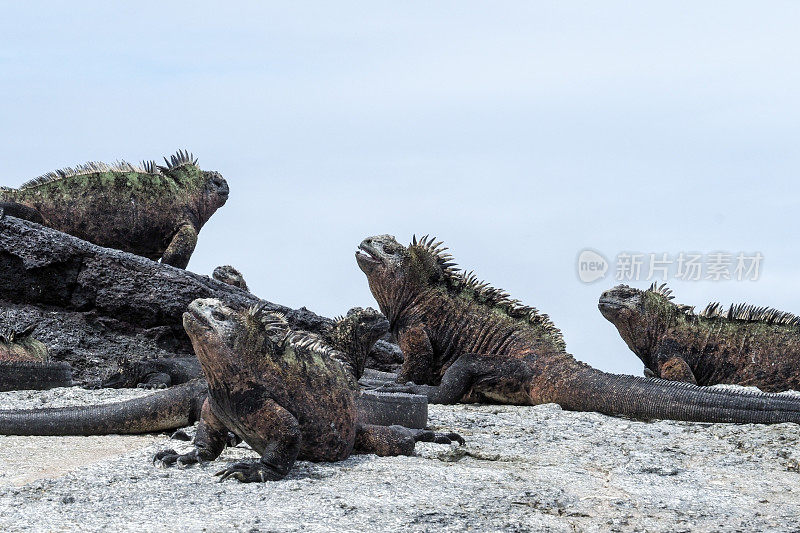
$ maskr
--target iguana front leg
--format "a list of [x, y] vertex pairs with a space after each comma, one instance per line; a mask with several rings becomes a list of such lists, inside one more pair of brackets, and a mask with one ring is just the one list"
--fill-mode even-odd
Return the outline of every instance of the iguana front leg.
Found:
[[418, 325], [402, 330], [398, 335], [398, 343], [404, 355], [404, 361], [397, 378], [397, 383], [413, 382], [419, 384], [429, 383], [432, 377], [434, 353], [433, 348], [428, 335], [423, 326]]
[[234, 478], [242, 482], [262, 482], [279, 480], [286, 476], [293, 465], [299, 453], [302, 437], [298, 420], [288, 411], [271, 399], [267, 399], [259, 409], [242, 418], [241, 422], [252, 434], [265, 436], [268, 440], [263, 443], [264, 453], [258, 461], [244, 461], [235, 463], [215, 474], [220, 476], [220, 482], [230, 478]]
[[198, 235], [197, 231], [191, 224], [187, 223], [179, 227], [172, 240], [161, 258], [162, 263], [174, 266], [178, 268], [185, 269], [196, 246]]
[[175, 464], [184, 465], [194, 464], [203, 461], [211, 461], [217, 458], [225, 448], [228, 441], [228, 429], [214, 414], [207, 398], [202, 405], [201, 416], [194, 443], [195, 449], [185, 454], [179, 454], [174, 449], [163, 450], [154, 456], [153, 462], [159, 462], [164, 466], [171, 466]]
[[673, 341], [669, 341], [657, 346], [654, 353], [654, 359], [656, 367], [655, 372], [661, 379], [697, 384], [696, 378], [685, 358], [686, 352], [685, 348], [678, 343]]
[[475, 401], [471, 393], [475, 392], [489, 396], [496, 402], [524, 405], [531, 404], [528, 385], [531, 375], [530, 367], [522, 359], [506, 358], [476, 354], [463, 354], [446, 370], [438, 386], [410, 383], [388, 383], [374, 389], [383, 392], [401, 392], [427, 396], [429, 403], [438, 404], [453, 404], [463, 401]]
[[659, 376], [663, 379], [673, 381], [679, 381], [693, 384], [697, 384], [696, 378], [688, 364], [682, 357], [674, 356], [659, 362]]

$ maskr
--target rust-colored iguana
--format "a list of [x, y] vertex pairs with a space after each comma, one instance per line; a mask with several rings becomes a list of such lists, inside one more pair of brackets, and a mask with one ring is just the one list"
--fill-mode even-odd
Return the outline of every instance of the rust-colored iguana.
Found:
[[426, 394], [432, 403], [482, 401], [526, 405], [554, 402], [569, 410], [590, 411], [642, 419], [657, 418], [696, 421], [757, 423], [800, 422], [800, 399], [772, 394], [752, 394], [698, 387], [690, 384], [605, 373], [575, 360], [566, 350], [562, 335], [547, 316], [510, 298], [507, 294], [477, 281], [474, 274], [457, 271], [450, 255], [433, 239], [413, 240], [408, 248], [399, 244], [392, 236], [383, 235], [364, 239], [356, 253], [357, 262], [368, 279], [370, 288], [382, 311], [386, 315], [406, 357], [398, 381], [414, 383], [391, 385], [387, 389]]
[[775, 392], [792, 389], [800, 391], [800, 317], [773, 309], [744, 304], [732, 305], [726, 310], [718, 303], [711, 303], [701, 312], [696, 314], [693, 307], [674, 303], [671, 291], [663, 284], [659, 286], [654, 283], [647, 291], [621, 285], [604, 292], [599, 299], [598, 307], [604, 317], [614, 324], [627, 345], [644, 362], [646, 373], [663, 379], [681, 381], [702, 385], [733, 384], [757, 387], [764, 391]]
[[349, 357], [330, 347], [317, 335], [291, 331], [282, 315], [268, 312], [258, 307], [245, 311], [235, 310], [214, 299], [200, 299], [193, 302], [184, 316], [184, 324], [207, 379], [209, 394], [204, 403], [195, 441], [195, 449], [184, 455], [171, 450], [160, 451], [154, 458], [165, 465], [188, 464], [216, 459], [226, 446], [229, 430], [241, 438], [262, 456], [260, 460], [236, 463], [218, 473], [223, 479], [232, 478], [245, 482], [279, 480], [287, 474], [297, 459], [315, 461], [341, 461], [355, 451], [383, 455], [411, 455], [416, 441], [422, 440], [448, 443], [452, 440], [464, 441], [455, 434], [439, 434], [426, 430], [413, 430], [399, 426], [379, 426], [359, 423], [356, 402], [359, 392]]
[[[106, 379], [102, 386], [157, 388], [172, 387], [146, 397], [108, 404], [71, 407], [0, 411], [0, 434], [31, 435], [101, 435], [113, 433], [146, 433], [180, 428], [197, 422], [207, 391], [201, 367], [197, 358], [176, 357], [123, 362], [118, 370]], [[389, 322], [373, 308], [355, 308], [337, 320], [319, 337], [320, 347], [336, 351], [348, 372], [356, 379], [368, 352], [378, 339], [389, 330]], [[385, 425], [400, 424], [412, 428], [424, 428], [427, 421], [427, 403], [424, 397], [405, 394], [367, 392], [357, 397], [357, 406], [360, 419], [368, 423]], [[297, 329], [296, 335], [311, 335]], [[14, 365], [23, 365], [27, 363], [18, 362]]]
[[101, 246], [118, 249], [181, 268], [186, 268], [196, 244], [198, 232], [220, 206], [226, 203], [230, 188], [219, 172], [201, 170], [192, 154], [181, 150], [161, 166], [152, 161], [136, 165], [121, 161], [111, 165], [93, 162], [48, 173], [25, 183], [18, 189], [0, 187], [0, 210], [5, 214], [39, 223]]

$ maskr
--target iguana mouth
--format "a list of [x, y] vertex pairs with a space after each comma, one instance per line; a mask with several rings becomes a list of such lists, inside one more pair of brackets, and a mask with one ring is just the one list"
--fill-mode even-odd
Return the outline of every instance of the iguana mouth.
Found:
[[598, 307], [602, 309], [603, 308], [619, 309], [625, 307], [623, 303], [618, 300], [611, 298], [601, 298], [598, 303]]
[[187, 311], [183, 315], [183, 324], [185, 329], [204, 330], [208, 330], [212, 329], [206, 317], [198, 310], [190, 306]]
[[369, 247], [363, 243], [360, 244], [356, 253], [356, 257], [358, 260], [362, 260], [370, 262], [378, 263], [382, 262], [381, 258]]

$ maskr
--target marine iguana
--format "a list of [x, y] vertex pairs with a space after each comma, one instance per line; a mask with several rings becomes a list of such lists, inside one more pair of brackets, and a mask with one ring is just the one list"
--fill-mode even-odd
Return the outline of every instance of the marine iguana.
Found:
[[[22, 410], [0, 410], [0, 434], [27, 435], [100, 435], [112, 433], [139, 433], [181, 428], [197, 421], [200, 414], [199, 408], [207, 393], [199, 361], [195, 358], [160, 358], [120, 365], [120, 371], [106, 379], [108, 386], [135, 386], [145, 383], [149, 389], [165, 386], [167, 381], [176, 386], [142, 398], [107, 404], [75, 407]], [[362, 359], [371, 345], [388, 331], [388, 321], [374, 310], [354, 308], [343, 318], [338, 319], [325, 336], [319, 336], [321, 346], [337, 351], [348, 371], [363, 367]], [[399, 424], [413, 428], [424, 428], [427, 421], [427, 400], [423, 397], [414, 395], [367, 392], [357, 397], [357, 406], [360, 419], [368, 423], [384, 425]]]
[[131, 388], [160, 389], [185, 383], [189, 381], [203, 377], [201, 366], [196, 357], [156, 357], [137, 360], [124, 359], [117, 366], [117, 370], [101, 382], [88, 388]]
[[[319, 334], [327, 344], [345, 354], [354, 376], [359, 380], [364, 372], [364, 366], [371, 349], [378, 340], [389, 331], [389, 321], [375, 309], [369, 308], [353, 307], [343, 316], [336, 317], [331, 325]], [[135, 360], [124, 359], [117, 366], [117, 370], [108, 376], [101, 382], [89, 386], [89, 388], [163, 388], [188, 382], [192, 379], [203, 378], [202, 368], [196, 357], [158, 357]]]
[[58, 387], [72, 386], [73, 382], [71, 365], [63, 362], [50, 361], [48, 347], [32, 336], [37, 325], [33, 324], [21, 330], [9, 328], [0, 334], [0, 391], [21, 390], [42, 390]]
[[718, 303], [708, 304], [702, 312], [696, 314], [693, 307], [673, 303], [672, 291], [664, 285], [654, 284], [644, 291], [624, 285], [620, 285], [602, 293], [597, 306], [604, 317], [614, 324], [627, 345], [642, 361], [650, 374], [663, 379], [688, 382], [700, 385], [731, 384], [757, 387], [764, 391], [775, 392], [800, 388], [800, 317], [773, 309], [744, 304], [732, 305], [726, 310]]
[[47, 173], [25, 183], [18, 189], [0, 187], [0, 209], [6, 214], [39, 223], [101, 246], [123, 250], [180, 268], [186, 268], [197, 241], [198, 232], [220, 206], [226, 203], [229, 193], [228, 184], [218, 172], [200, 170], [193, 155], [181, 149], [161, 166], [151, 160], [136, 166], [123, 161], [111, 165], [92, 162]]
[[263, 311], [260, 306], [241, 312], [212, 299], [194, 300], [184, 315], [184, 325], [207, 378], [209, 394], [203, 405], [195, 442], [195, 449], [183, 455], [169, 449], [159, 452], [153, 459], [167, 466], [179, 463], [184, 465], [216, 459], [226, 446], [226, 439], [229, 429], [262, 455], [260, 460], [235, 463], [217, 473], [222, 479], [233, 478], [243, 482], [278, 480], [286, 476], [296, 459], [315, 461], [341, 461], [356, 452], [384, 455], [411, 455], [415, 442], [420, 440], [444, 443], [464, 440], [454, 433], [442, 434], [427, 430], [412, 430], [398, 426], [378, 426], [359, 423], [355, 398], [359, 393], [348, 356], [328, 346], [317, 335], [291, 331], [282, 315]]
[[568, 410], [590, 411], [641, 419], [657, 418], [695, 421], [757, 423], [800, 422], [800, 399], [764, 393], [755, 394], [705, 388], [663, 380], [605, 373], [576, 360], [567, 352], [561, 333], [546, 315], [511, 298], [504, 292], [477, 280], [474, 274], [457, 270], [450, 254], [433, 238], [413, 239], [409, 247], [402, 246], [392, 236], [383, 235], [364, 239], [355, 257], [382, 312], [386, 315], [406, 357], [398, 381], [414, 383], [390, 385], [387, 389], [426, 394], [433, 403], [488, 401], [508, 404], [531, 405], [553, 402]]
[[243, 276], [237, 269], [229, 265], [223, 265], [215, 268], [212, 274], [213, 278], [226, 284], [238, 287], [249, 292], [249, 289]]

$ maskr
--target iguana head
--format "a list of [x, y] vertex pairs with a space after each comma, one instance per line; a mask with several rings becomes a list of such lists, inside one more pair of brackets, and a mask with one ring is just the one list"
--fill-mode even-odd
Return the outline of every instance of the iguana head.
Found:
[[675, 319], [684, 314], [682, 307], [671, 302], [671, 292], [663, 283], [660, 287], [655, 283], [647, 290], [641, 290], [625, 285], [619, 285], [602, 293], [597, 306], [604, 317], [615, 325], [624, 341], [640, 358], [648, 357], [663, 332], [674, 323]]
[[230, 265], [223, 265], [215, 268], [212, 274], [213, 278], [224, 283], [241, 288], [246, 291], [249, 291], [248, 287], [241, 272]]
[[216, 377], [224, 378], [233, 366], [241, 368], [249, 366], [249, 362], [264, 357], [264, 353], [273, 354], [283, 352], [279, 345], [285, 340], [289, 328], [281, 314], [265, 312], [263, 308], [243, 309], [235, 309], [216, 299], [197, 299], [191, 303], [183, 316], [183, 325], [192, 342], [196, 354], [208, 379], [212, 381]]
[[328, 334], [332, 347], [342, 352], [348, 356], [348, 362], [354, 371], [356, 379], [360, 378], [363, 372], [367, 356], [376, 342], [389, 331], [389, 321], [381, 314], [373, 308], [365, 308], [356, 307], [349, 310], [346, 316], [338, 318]]
[[157, 168], [162, 174], [171, 178], [184, 189], [197, 191], [199, 195], [195, 207], [200, 226], [204, 225], [216, 211], [226, 203], [229, 195], [229, 187], [226, 181], [218, 171], [202, 171], [197, 164], [197, 159], [190, 153], [184, 150], [180, 150], [169, 159], [165, 158], [165, 166], [157, 166], [153, 163], [147, 163], [146, 168], [153, 169]]
[[363, 239], [355, 255], [359, 266], [367, 276], [370, 288], [382, 311], [391, 321], [398, 309], [422, 290], [436, 283], [444, 280], [449, 263], [443, 262], [447, 256], [434, 254], [435, 246], [422, 246], [417, 243], [415, 238], [410, 246], [406, 247], [398, 243], [392, 235], [380, 235]]

